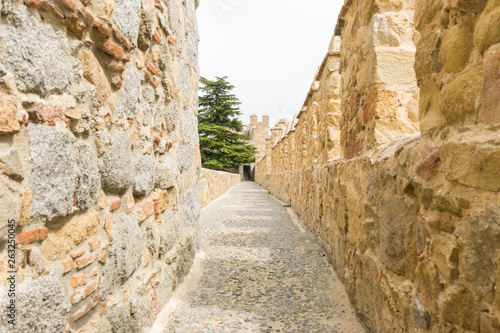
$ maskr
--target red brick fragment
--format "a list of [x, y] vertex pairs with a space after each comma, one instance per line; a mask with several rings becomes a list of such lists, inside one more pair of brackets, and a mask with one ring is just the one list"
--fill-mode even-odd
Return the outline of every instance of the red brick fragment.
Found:
[[114, 76], [116, 77], [113, 77], [111, 82], [113, 87], [116, 89], [120, 89], [123, 83], [120, 77], [118, 76]]
[[112, 61], [108, 63], [107, 67], [111, 70], [115, 72], [121, 72], [125, 71], [125, 67], [122, 65], [118, 63], [113, 60]]
[[99, 239], [94, 239], [88, 242], [91, 252], [92, 251], [93, 251], [100, 246], [101, 242], [101, 240]]
[[121, 206], [121, 200], [119, 199], [115, 199], [117, 200], [113, 200], [110, 204], [110, 211], [113, 211], [117, 209]]
[[95, 43], [90, 39], [86, 39], [85, 42], [86, 43], [89, 45], [94, 45]]
[[80, 9], [80, 12], [86, 21], [89, 27], [93, 25], [95, 20], [93, 16], [88, 10], [85, 6], [82, 5]]
[[63, 272], [64, 274], [69, 272], [74, 269], [75, 265], [73, 260], [64, 260], [66, 261], [62, 261], [61, 264], [63, 268]]
[[64, 23], [68, 30], [77, 36], [78, 39], [82, 39], [84, 34], [85, 28], [86, 28], [84, 24], [80, 22], [77, 16], [73, 14], [65, 18]]
[[36, 123], [53, 122], [55, 119], [64, 117], [63, 116], [63, 112], [59, 107], [55, 107], [44, 105], [39, 105], [37, 109], [28, 111], [29, 116], [31, 121]]
[[146, 74], [150, 82], [154, 84], [157, 88], [159, 85], [153, 77], [151, 73], [149, 71], [145, 71]]
[[87, 283], [87, 278], [85, 274], [80, 274], [82, 275], [74, 276], [70, 279], [70, 286], [73, 288], [84, 285]]
[[115, 38], [129, 50], [129, 51], [133, 49], [134, 47], [133, 45], [128, 39], [119, 29], [115, 28], [114, 27], [113, 31]]
[[130, 62], [131, 58], [130, 54], [127, 54], [123, 59], [124, 61], [129, 62]]
[[160, 44], [161, 44], [161, 39], [158, 33], [157, 32], [156, 30], [153, 35], [154, 39]]
[[64, 15], [57, 9], [56, 10], [55, 6], [50, 3], [46, 1], [42, 1], [39, 5], [38, 7], [39, 11], [50, 13], [54, 14], [55, 17], [61, 19], [61, 20], [64, 19]]
[[43, 240], [47, 238], [48, 236], [48, 230], [45, 226], [41, 228], [34, 229], [23, 232], [22, 232], [17, 236], [17, 240], [16, 245], [20, 245], [25, 244], [32, 243], [39, 240]]
[[98, 289], [98, 282], [96, 281], [91, 281], [84, 290], [84, 297], [86, 297], [93, 293], [94, 292]]
[[177, 43], [176, 39], [171, 35], [168, 36], [168, 41], [175, 46]]
[[85, 250], [83, 249], [79, 249], [81, 250], [77, 250], [70, 253], [70, 257], [73, 259], [75, 259], [81, 257], [85, 252]]
[[159, 75], [159, 71], [158, 70], [154, 65], [149, 62], [146, 62], [146, 65], [150, 71], [156, 75]]
[[28, 0], [25, 2], [28, 7], [36, 7], [43, 1], [41, 0]]
[[84, 292], [82, 291], [76, 291], [70, 296], [70, 300], [69, 298], [71, 304], [75, 304], [79, 302], [83, 299], [84, 295]]
[[115, 44], [108, 39], [105, 44], [100, 47], [101, 51], [113, 57], [118, 59], [122, 59], [124, 54], [124, 53], [123, 49], [119, 46]]
[[77, 7], [77, 5], [76, 1], [72, 0], [57, 0], [58, 3], [65, 8], [72, 11], [75, 11]]
[[100, 297], [99, 293], [92, 298], [92, 300], [75, 312], [70, 318], [71, 322], [75, 322], [84, 316], [99, 303]]
[[98, 257], [99, 253], [93, 253], [95, 254], [88, 255], [77, 260], [76, 263], [78, 268], [80, 269], [85, 267], [89, 265], [95, 261]]
[[102, 35], [106, 37], [110, 37], [111, 35], [111, 30], [102, 22], [95, 20], [93, 26], [92, 26], [95, 31]]

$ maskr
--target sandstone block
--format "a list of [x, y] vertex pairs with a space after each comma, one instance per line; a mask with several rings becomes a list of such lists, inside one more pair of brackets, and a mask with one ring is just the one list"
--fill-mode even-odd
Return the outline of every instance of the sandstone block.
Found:
[[112, 134], [112, 144], [110, 148], [104, 152], [100, 165], [101, 183], [103, 190], [119, 194], [124, 193], [132, 184], [134, 180], [134, 169], [131, 149], [132, 145], [129, 136], [123, 132], [116, 132]]
[[474, 34], [474, 43], [482, 54], [492, 45], [500, 43], [500, 34], [497, 32], [500, 31], [500, 5], [495, 1], [490, 0], [484, 10], [481, 14], [476, 24]]
[[[0, 175], [0, 202], [3, 202], [0, 206], [0, 243], [6, 240], [8, 228], [7, 227], [8, 221], [13, 219], [18, 224], [21, 216], [23, 201], [23, 189], [21, 185], [17, 182], [10, 179], [4, 175]], [[18, 241], [19, 243], [19, 236]]]
[[495, 125], [500, 124], [500, 94], [498, 93], [500, 90], [500, 44], [497, 44], [489, 49], [484, 56], [483, 69], [483, 79], [482, 98], [481, 109], [479, 113], [479, 121], [486, 125]]
[[167, 209], [169, 205], [170, 197], [168, 193], [169, 192], [164, 191], [156, 190], [158, 191], [154, 191], [151, 195], [152, 201], [153, 199], [155, 213], [159, 214]]
[[19, 122], [17, 118], [17, 106], [16, 99], [12, 96], [7, 95], [3, 93], [0, 93], [0, 134], [16, 132], [20, 130], [20, 126]]
[[468, 61], [473, 48], [473, 27], [469, 25], [461, 24], [460, 25], [456, 25], [442, 33], [442, 42], [439, 57], [440, 61], [448, 72], [459, 72], [463, 70]]
[[380, 49], [378, 48], [375, 50], [376, 54], [376, 63], [374, 67], [375, 74], [374, 83], [383, 84], [408, 84], [415, 83], [416, 81], [414, 66], [415, 60], [415, 53], [411, 51], [406, 51], [387, 49]]
[[100, 213], [92, 208], [86, 215], [76, 216], [74, 217], [60, 228], [58, 228], [50, 232], [48, 237], [42, 244], [42, 253], [50, 260], [70, 251], [74, 246], [83, 242], [88, 236], [96, 233], [100, 224]]
[[478, 312], [474, 310], [474, 297], [471, 291], [465, 287], [460, 285], [453, 285], [446, 290], [440, 297], [438, 301], [439, 306], [440, 320], [443, 324], [447, 322], [458, 325], [467, 330], [475, 331], [479, 331], [479, 319]]
[[36, 93], [46, 96], [52, 94], [60, 94], [67, 91], [72, 81], [70, 54], [67, 40], [62, 32], [56, 32], [50, 25], [38, 22], [30, 13], [13, 11], [4, 22], [5, 35], [5, 52], [2, 62], [8, 70], [14, 74], [19, 91]]
[[79, 60], [82, 64], [85, 78], [96, 87], [96, 97], [101, 105], [105, 105], [105, 104], [111, 93], [111, 88], [103, 69], [94, 55], [91, 51], [81, 52]]
[[450, 83], [443, 86], [441, 93], [440, 108], [441, 112], [449, 123], [454, 123], [460, 121], [464, 121], [468, 116], [470, 117], [476, 115], [478, 111], [478, 103], [481, 93], [482, 75], [482, 71], [481, 67], [476, 67], [461, 75]]
[[449, 282], [455, 281], [458, 277], [458, 249], [452, 238], [446, 235], [442, 234], [437, 234], [431, 239], [433, 240], [432, 253], [432, 260], [436, 266], [443, 277]]
[[32, 205], [32, 215], [36, 214], [45, 215], [50, 220], [58, 216], [65, 216], [72, 212], [76, 176], [73, 152], [69, 135], [60, 131], [53, 127], [39, 125], [29, 124], [28, 129], [30, 141], [30, 150], [33, 163], [31, 174], [31, 188], [34, 194]]

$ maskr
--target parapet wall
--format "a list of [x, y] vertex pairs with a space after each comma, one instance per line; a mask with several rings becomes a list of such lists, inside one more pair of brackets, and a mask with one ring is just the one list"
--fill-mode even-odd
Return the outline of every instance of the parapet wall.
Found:
[[[6, 0], [1, 3], [0, 36], [0, 258], [1, 309], [0, 332], [141, 332], [150, 326], [188, 270], [194, 255], [195, 236], [201, 207], [199, 177], [201, 170], [197, 131], [198, 37], [195, 14], [196, 0], [148, 1]], [[7, 271], [17, 271], [16, 301], [17, 313], [15, 330], [7, 321]], [[14, 219], [17, 242], [15, 265], [8, 261], [7, 223]]]
[[[342, 35], [341, 58], [342, 122], [334, 123], [331, 133], [341, 132], [338, 156], [326, 161], [319, 156], [327, 156], [330, 151], [316, 148], [331, 145], [316, 129], [327, 125], [330, 118], [316, 116], [325, 112], [322, 108], [306, 108], [295, 127], [267, 155], [256, 167], [256, 181], [282, 200], [289, 201], [322, 240], [336, 271], [345, 284], [361, 318], [370, 330], [380, 332], [500, 332], [500, 250], [500, 101], [498, 93], [500, 86], [500, 1], [408, 1], [348, 0], [342, 11], [336, 35]], [[330, 104], [335, 99], [314, 94], [337, 86], [325, 79], [314, 79], [318, 82], [309, 94], [318, 106]], [[393, 43], [408, 39], [409, 29], [416, 29], [412, 38], [416, 45], [416, 54], [412, 55], [409, 47], [399, 53]], [[367, 45], [376, 40], [387, 43], [365, 54], [355, 45]], [[387, 52], [395, 58], [404, 57], [401, 61], [379, 62], [381, 52]], [[406, 83], [414, 67], [419, 90]], [[401, 73], [406, 82], [399, 82]], [[378, 81], [377, 77], [385, 77], [384, 82]], [[392, 137], [401, 138], [388, 143]], [[393, 116], [384, 118], [389, 111]]]
[[202, 187], [201, 193], [201, 197], [202, 207], [205, 207], [213, 201], [220, 197], [230, 190], [233, 187], [237, 185], [241, 182], [241, 174], [236, 174], [206, 169], [202, 169], [200, 183], [200, 187]]

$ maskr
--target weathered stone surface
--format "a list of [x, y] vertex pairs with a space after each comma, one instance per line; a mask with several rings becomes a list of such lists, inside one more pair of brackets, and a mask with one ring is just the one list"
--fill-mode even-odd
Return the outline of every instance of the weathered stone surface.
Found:
[[78, 208], [83, 209], [87, 209], [95, 202], [100, 185], [100, 178], [96, 155], [97, 156], [95, 146], [85, 142], [80, 142], [75, 145], [77, 154], [77, 158], [76, 158], [78, 170], [78, 184], [76, 192], [76, 199]]
[[198, 45], [198, 38], [196, 34], [193, 29], [189, 28], [188, 28], [186, 33], [185, 40], [185, 47], [186, 53], [188, 56], [190, 60], [192, 65], [196, 68], [198, 67], [198, 51], [197, 53]]
[[454, 285], [446, 290], [439, 300], [440, 321], [444, 323], [448, 322], [459, 326], [465, 329], [473, 331], [478, 331], [479, 327], [479, 318], [478, 313], [474, 311], [474, 297], [471, 291], [460, 285]]
[[162, 241], [160, 245], [163, 249], [159, 251], [166, 253], [172, 249], [175, 244], [178, 240], [179, 235], [178, 214], [174, 211], [169, 210], [161, 213], [162, 219], [162, 223], [164, 230], [164, 235]]
[[109, 310], [106, 316], [112, 328], [112, 332], [115, 333], [121, 332], [126, 333], [135, 333], [141, 330], [137, 321], [133, 318], [128, 310], [122, 305], [118, 305]]
[[142, 243], [143, 233], [139, 227], [137, 222], [132, 216], [121, 213], [114, 215], [113, 221], [113, 231], [114, 239], [109, 249], [109, 258], [107, 263], [103, 270], [103, 294], [109, 293], [128, 279], [140, 265], [142, 256]]
[[478, 109], [481, 91], [482, 68], [479, 66], [459, 76], [453, 81], [442, 88], [440, 104], [441, 112], [449, 123], [453, 123], [462, 120], [466, 117], [476, 115], [479, 110]]
[[483, 81], [482, 98], [481, 109], [479, 115], [479, 121], [484, 124], [489, 125], [495, 125], [500, 124], [500, 94], [498, 93], [500, 90], [500, 44], [497, 44], [489, 49], [484, 56], [483, 71]]
[[184, 109], [184, 134], [189, 137], [194, 139], [198, 139], [198, 122], [196, 117], [194, 113], [190, 109], [186, 109], [185, 111]]
[[135, 171], [136, 173], [135, 180], [134, 195], [139, 196], [148, 196], [154, 188], [155, 182], [155, 169], [156, 161], [154, 155], [145, 155], [136, 161]]
[[125, 117], [128, 119], [134, 119], [134, 114], [139, 94], [139, 89], [141, 85], [141, 76], [135, 65], [130, 62], [126, 65], [126, 69], [123, 75], [123, 84], [121, 88], [117, 103], [116, 109], [117, 113], [120, 117]]
[[91, 51], [81, 52], [79, 60], [82, 64], [83, 68], [83, 74], [86, 79], [96, 87], [96, 97], [101, 105], [105, 105], [105, 104], [111, 93], [111, 88], [103, 69], [94, 55]]
[[194, 162], [194, 151], [193, 146], [192, 146], [188, 144], [183, 144], [185, 145], [181, 145], [178, 149], [178, 162], [179, 170], [184, 173], [185, 172], [189, 171]]
[[[413, 65], [415, 62], [415, 53], [406, 51], [386, 49], [388, 50], [379, 50], [376, 55], [376, 63], [373, 67], [376, 77], [374, 82], [381, 84], [395, 83], [400, 84], [410, 84], [416, 81]], [[398, 64], [398, 66], [394, 66], [394, 64]]]
[[0, 170], [8, 176], [14, 179], [20, 180], [24, 178], [23, 165], [19, 156], [17, 149], [13, 148], [3, 155], [0, 155]]
[[426, 310], [421, 302], [418, 297], [413, 298], [412, 307], [412, 311], [414, 319], [418, 326], [422, 329], [427, 329], [429, 328], [431, 323], [431, 319], [430, 315]]
[[155, 90], [154, 90], [153, 86], [149, 85], [142, 88], [141, 97], [141, 101], [140, 105], [143, 113], [143, 126], [150, 126], [153, 119], [156, 114], [161, 114], [157, 107], [156, 102]]
[[365, 45], [365, 50], [375, 47], [382, 46], [388, 47], [399, 46], [402, 42], [402, 35], [411, 23], [411, 20], [403, 14], [392, 12], [385, 12], [373, 15], [372, 23], [370, 29], [370, 34], [366, 40]]
[[18, 223], [20, 218], [23, 200], [23, 193], [24, 191], [21, 185], [17, 182], [10, 179], [4, 175], [0, 175], [0, 202], [2, 202], [2, 205], [0, 205], [0, 242], [6, 241], [8, 229], [7, 226], [9, 220], [15, 220], [16, 224]]
[[445, 167], [447, 180], [454, 181], [469, 186], [482, 189], [496, 191], [500, 191], [500, 148], [496, 146], [483, 145], [474, 143], [450, 143], [440, 147], [440, 155]]
[[28, 129], [30, 141], [30, 150], [33, 163], [31, 174], [31, 188], [34, 193], [32, 205], [32, 215], [38, 214], [46, 216], [50, 220], [58, 216], [65, 216], [72, 212], [76, 176], [73, 153], [69, 135], [60, 131], [53, 127], [39, 125], [29, 124]]
[[490, 46], [495, 44], [500, 43], [500, 35], [497, 33], [500, 29], [500, 7], [496, 1], [490, 0], [487, 5], [485, 9], [480, 16], [476, 24], [474, 35], [474, 43], [481, 53], [484, 53]]
[[138, 34], [137, 46], [140, 50], [147, 51], [151, 45], [153, 32], [153, 17], [149, 11], [142, 9], [140, 19], [141, 21]]
[[37, 93], [46, 96], [52, 94], [59, 94], [67, 91], [72, 81], [71, 72], [71, 64], [68, 44], [62, 32], [57, 32], [49, 25], [40, 23], [31, 15], [25, 12], [13, 11], [4, 21], [5, 54], [2, 61], [6, 68], [15, 75], [17, 87], [20, 91]]
[[[71, 306], [64, 292], [64, 289], [56, 276], [52, 274], [37, 279], [23, 289], [18, 291], [16, 299], [17, 318], [16, 319], [16, 332], [36, 333], [37, 332], [63, 332], [70, 313]], [[0, 329], [7, 329], [7, 320], [2, 320], [0, 324]], [[1, 306], [4, 312], [5, 307]], [[2, 317], [5, 318], [5, 312]]]
[[131, 149], [132, 144], [128, 135], [122, 132], [116, 132], [112, 134], [112, 145], [104, 153], [99, 167], [101, 176], [102, 188], [106, 191], [121, 194], [125, 192], [129, 186], [133, 185], [134, 177], [134, 168]]
[[186, 98], [190, 98], [191, 94], [191, 81], [190, 72], [191, 74], [189, 63], [183, 59], [179, 59], [178, 64], [178, 74], [177, 81], [179, 90], [181, 91]]
[[19, 122], [17, 118], [17, 103], [15, 98], [4, 93], [0, 92], [0, 134], [7, 133], [11, 133], [16, 132], [20, 130], [20, 126]]
[[491, 203], [486, 211], [479, 215], [471, 218], [464, 235], [464, 244], [460, 259], [460, 263], [461, 271], [465, 280], [475, 287], [485, 299], [486, 301], [491, 302], [493, 298], [494, 283], [496, 278], [495, 267], [499, 251], [500, 243], [500, 208], [497, 204]]
[[71, 220], [61, 226], [55, 226], [50, 228], [50, 232], [48, 238], [43, 241], [41, 249], [45, 257], [51, 260], [58, 257], [63, 254], [67, 253], [72, 250], [74, 246], [80, 244], [87, 239], [87, 237], [97, 232], [100, 224], [100, 215], [97, 210], [92, 209], [85, 214], [73, 217]]
[[197, 221], [200, 215], [201, 208], [200, 189], [198, 184], [192, 188], [184, 191], [183, 209], [184, 215], [184, 225], [188, 227], [193, 226]]
[[463, 70], [468, 61], [473, 48], [473, 42], [472, 38], [473, 32], [471, 25], [459, 24], [461, 25], [456, 25], [442, 33], [442, 41], [439, 55], [440, 61], [448, 72], [458, 72]]
[[175, 170], [173, 160], [169, 157], [167, 155], [161, 163], [157, 163], [156, 168], [155, 186], [162, 190], [166, 190], [170, 188], [175, 186], [178, 174]]
[[113, 13], [113, 17], [115, 22], [120, 30], [127, 36], [134, 45], [137, 45], [138, 33], [139, 34], [141, 1], [139, 0], [117, 0], [115, 3], [115, 8]]

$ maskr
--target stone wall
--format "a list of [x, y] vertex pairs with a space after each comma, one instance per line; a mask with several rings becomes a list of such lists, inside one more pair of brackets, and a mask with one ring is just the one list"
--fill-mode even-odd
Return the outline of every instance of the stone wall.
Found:
[[[500, 332], [500, 294], [496, 288], [500, 283], [500, 102], [498, 93], [500, 86], [500, 2], [496, 0], [461, 1], [443, 0], [400, 1], [348, 0], [342, 10], [336, 33], [343, 38], [340, 53], [341, 88], [319, 75], [308, 96], [318, 106], [305, 109], [298, 122], [256, 167], [256, 181], [282, 200], [290, 202], [324, 243], [328, 256], [345, 285], [360, 316], [370, 330], [380, 332]], [[326, 160], [320, 156], [331, 156], [322, 147], [333, 146], [321, 132], [320, 127], [328, 125], [322, 105], [328, 105], [336, 98], [316, 93], [329, 90], [342, 92], [341, 121], [333, 123], [333, 133], [340, 133], [341, 150], [334, 151], [340, 156]], [[408, 37], [416, 43], [416, 54], [412, 56]], [[417, 78], [418, 90], [407, 80], [413, 75]], [[420, 134], [416, 130], [415, 108], [420, 122]], [[384, 44], [372, 48], [374, 41]], [[362, 45], [370, 45], [365, 54]]]
[[[35, 332], [138, 332], [150, 326], [188, 270], [193, 259], [196, 230], [201, 207], [199, 177], [201, 170], [197, 133], [198, 37], [195, 13], [197, 1], [189, 0], [96, 0], [5, 0], [1, 2], [0, 33], [0, 243], [2, 298], [0, 331]], [[15, 269], [17, 273], [17, 325], [15, 331], [7, 323], [5, 303], [8, 272]], [[17, 247], [15, 268], [8, 265], [7, 220], [16, 220]]]
[[237, 185], [241, 182], [241, 175], [232, 173], [218, 171], [206, 169], [202, 169], [201, 176], [200, 184], [201, 190], [201, 197], [202, 207], [205, 207], [213, 201], [220, 197], [230, 190], [233, 187]]

